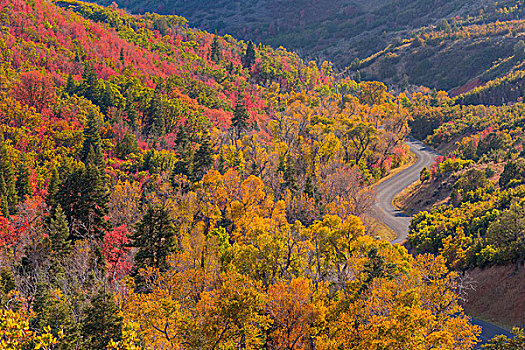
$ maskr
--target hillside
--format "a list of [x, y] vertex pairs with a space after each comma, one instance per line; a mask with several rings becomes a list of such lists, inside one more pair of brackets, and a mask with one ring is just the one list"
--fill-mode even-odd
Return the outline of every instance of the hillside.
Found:
[[[295, 0], [289, 1], [267, 0], [253, 0], [245, 2], [227, 1], [166, 0], [160, 1], [137, 0], [119, 0], [118, 5], [136, 13], [157, 12], [168, 14], [179, 14], [185, 16], [194, 26], [223, 34], [227, 33], [243, 39], [249, 39], [276, 47], [283, 45], [298, 51], [305, 57], [331, 60], [340, 68], [350, 65], [356, 57], [363, 59], [381, 50], [394, 41], [409, 37], [410, 31], [426, 26], [436, 24], [443, 18], [478, 16], [481, 13], [493, 13], [496, 9], [495, 2], [482, 0], [460, 1], [421, 1], [392, 0], [370, 1], [359, 0], [350, 2], [342, 0], [315, 1]], [[516, 1], [499, 1], [496, 8], [514, 5]], [[112, 2], [108, 0], [99, 1], [107, 6]]]
[[0, 0], [0, 349], [267, 349], [403, 348], [473, 349], [479, 330], [462, 311], [459, 278], [439, 256], [411, 257], [403, 247], [391, 245], [360, 220], [368, 216], [375, 197], [371, 185], [408, 161], [404, 139], [408, 133], [410, 99], [405, 95], [393, 95], [382, 82], [358, 82], [335, 75], [331, 63], [303, 62], [295, 53], [240, 41], [189, 27], [184, 17], [149, 14], [133, 16], [114, 6], [106, 7], [70, 0]]
[[496, 24], [466, 26], [460, 29], [441, 30], [434, 27], [416, 31], [412, 33], [411, 38], [396, 42], [390, 45], [384, 50], [361, 61], [358, 68], [363, 79], [378, 79], [401, 88], [405, 88], [409, 85], [421, 85], [436, 89], [449, 91], [453, 94], [464, 92], [510, 73], [522, 64], [523, 60], [521, 56], [515, 56], [514, 48], [522, 38], [521, 34], [525, 27], [525, 21], [512, 21]]

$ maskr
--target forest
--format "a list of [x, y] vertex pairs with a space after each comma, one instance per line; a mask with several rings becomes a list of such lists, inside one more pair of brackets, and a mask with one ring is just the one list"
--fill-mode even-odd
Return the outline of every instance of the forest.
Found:
[[[467, 105], [457, 98], [425, 88], [397, 94], [381, 82], [356, 80], [339, 72], [330, 62], [306, 62], [296, 53], [191, 28], [184, 17], [151, 13], [131, 15], [114, 4], [108, 7], [72, 0], [0, 0], [0, 349], [474, 349], [480, 332], [461, 307], [470, 287], [461, 273], [469, 267], [524, 262], [522, 224], [525, 201], [525, 165], [522, 160], [524, 105], [500, 106]], [[375, 200], [373, 185], [413, 162], [404, 140], [410, 134], [435, 147], [457, 141], [455, 150], [421, 173], [421, 182], [439, 182], [446, 176], [456, 179], [449, 205], [416, 214], [411, 226], [410, 253], [403, 245], [392, 245], [368, 222]], [[516, 339], [494, 338], [487, 349], [510, 349], [524, 337], [518, 329]]]

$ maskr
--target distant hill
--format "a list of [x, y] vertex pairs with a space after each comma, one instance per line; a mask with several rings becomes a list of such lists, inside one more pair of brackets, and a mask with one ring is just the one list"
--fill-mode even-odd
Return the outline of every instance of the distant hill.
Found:
[[[155, 12], [181, 15], [189, 19], [191, 25], [221, 34], [231, 34], [238, 38], [255, 40], [277, 47], [282, 45], [300, 52], [304, 57], [330, 60], [340, 67], [349, 66], [356, 57], [365, 58], [385, 48], [389, 43], [407, 36], [413, 30], [427, 25], [436, 24], [443, 18], [478, 18], [480, 14], [495, 13], [497, 9], [516, 4], [516, 1], [504, 1], [468, 0], [433, 1], [385, 0], [372, 1], [362, 0], [315, 0], [253, 0], [243, 1], [221, 0], [116, 0], [119, 5], [134, 13]], [[99, 0], [101, 4], [110, 5], [114, 0]]]
[[460, 94], [494, 79], [499, 78], [520, 68], [523, 62], [523, 48], [520, 53], [516, 51], [518, 42], [525, 39], [525, 20], [512, 20], [500, 22], [484, 24], [458, 25], [453, 27], [446, 22], [446, 29], [439, 26], [427, 27], [414, 32], [411, 38], [398, 42], [394, 42], [382, 51], [361, 61], [358, 68], [363, 78], [370, 79], [378, 79], [394, 85], [413, 84], [450, 91], [455, 95]]

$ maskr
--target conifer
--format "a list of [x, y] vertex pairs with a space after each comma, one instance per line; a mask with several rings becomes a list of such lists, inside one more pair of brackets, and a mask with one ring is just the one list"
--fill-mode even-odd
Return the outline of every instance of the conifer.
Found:
[[249, 41], [244, 55], [242, 60], [244, 68], [251, 68], [251, 67], [255, 62], [256, 54], [255, 50], [255, 46], [253, 42]]
[[139, 269], [147, 267], [154, 267], [164, 271], [168, 268], [168, 256], [176, 250], [176, 230], [167, 210], [160, 207], [150, 207], [140, 222], [136, 225], [136, 232], [130, 237], [131, 241], [130, 246], [138, 249], [134, 261], [134, 275], [137, 275]]
[[120, 341], [122, 333], [123, 319], [118, 306], [115, 301], [113, 296], [101, 288], [96, 294], [91, 297], [91, 305], [86, 310], [82, 328], [82, 332], [86, 341], [87, 348], [94, 349], [106, 350], [109, 340]]

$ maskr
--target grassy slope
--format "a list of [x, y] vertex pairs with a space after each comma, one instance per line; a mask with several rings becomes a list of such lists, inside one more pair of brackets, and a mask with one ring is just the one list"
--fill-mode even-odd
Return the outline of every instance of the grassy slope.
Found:
[[523, 326], [525, 323], [525, 290], [522, 288], [525, 283], [525, 267], [509, 266], [498, 266], [482, 269], [477, 268], [466, 273], [467, 281], [472, 280], [474, 289], [469, 292], [467, 301], [464, 305], [465, 309], [469, 315], [495, 323], [505, 328], [510, 329], [515, 326]]

